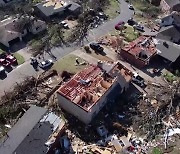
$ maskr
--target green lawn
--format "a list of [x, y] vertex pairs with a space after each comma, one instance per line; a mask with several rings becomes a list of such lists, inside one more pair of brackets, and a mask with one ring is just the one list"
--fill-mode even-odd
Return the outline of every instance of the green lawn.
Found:
[[120, 11], [120, 5], [118, 1], [116, 0], [109, 0], [109, 5], [105, 7], [107, 8], [104, 9], [104, 13], [109, 16], [110, 19], [112, 19], [119, 15], [117, 12], [118, 11]]
[[131, 0], [132, 3], [135, 8], [147, 14], [157, 16], [158, 14], [159, 12], [160, 14], [160, 8], [153, 5], [148, 2], [149, 1], [143, 0]]
[[178, 78], [170, 72], [167, 71], [164, 75], [163, 75], [165, 79], [169, 82], [172, 82], [176, 80]]
[[18, 64], [18, 65], [23, 64], [25, 61], [24, 57], [18, 53], [14, 53], [13, 55], [14, 55], [17, 60]]
[[101, 61], [109, 61], [113, 62], [113, 60], [105, 55], [98, 54], [93, 51], [90, 52], [92, 53], [86, 53], [93, 57]]
[[0, 54], [3, 53], [5, 52], [1, 49], [0, 50]]
[[152, 154], [162, 154], [161, 150], [159, 148], [155, 147], [152, 152]]
[[135, 29], [131, 26], [126, 25], [127, 28], [125, 30], [124, 29], [122, 33], [125, 39], [125, 41], [130, 42], [134, 40], [140, 36], [140, 33], [136, 31], [133, 30]]
[[[18, 65], [23, 64], [25, 61], [24, 57], [18, 53], [15, 53], [13, 54], [16, 59], [17, 59]], [[6, 52], [1, 49], [0, 50], [0, 54]]]
[[87, 65], [81, 65], [75, 66], [76, 62], [75, 63], [76, 58], [78, 58], [80, 63], [86, 61], [84, 60], [79, 57], [72, 54], [70, 54], [66, 56], [56, 62], [52, 68], [53, 69], [57, 70], [57, 72], [67, 71], [74, 74], [85, 68]]

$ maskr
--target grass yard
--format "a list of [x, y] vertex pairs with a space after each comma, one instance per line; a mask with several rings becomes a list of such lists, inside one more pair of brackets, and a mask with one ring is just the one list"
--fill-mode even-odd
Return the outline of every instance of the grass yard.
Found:
[[127, 28], [125, 30], [124, 29], [122, 33], [125, 39], [125, 41], [130, 42], [136, 39], [140, 36], [140, 33], [136, 31], [133, 30], [135, 29], [131, 26], [126, 25]]
[[113, 60], [105, 55], [98, 54], [93, 51], [91, 53], [87, 53], [91, 55], [89, 56], [91, 56], [102, 61], [109, 61], [113, 62]]
[[177, 77], [170, 72], [168, 71], [163, 75], [165, 79], [169, 82], [171, 82], [171, 83], [177, 79]]
[[56, 62], [52, 68], [53, 69], [57, 70], [57, 72], [67, 71], [74, 74], [85, 68], [87, 65], [81, 65], [75, 66], [76, 61], [75, 63], [76, 58], [78, 58], [80, 63], [86, 61], [84, 60], [79, 57], [72, 54], [70, 54], [66, 56]]
[[24, 57], [18, 53], [15, 53], [13, 54], [16, 59], [17, 59], [18, 65], [20, 65], [24, 63], [25, 61]]
[[4, 53], [4, 52], [1, 48], [0, 50], [0, 54]]
[[104, 13], [109, 16], [110, 19], [112, 19], [119, 15], [117, 12], [118, 11], [120, 11], [120, 3], [116, 0], [109, 0], [109, 5], [105, 7], [107, 8], [104, 9]]
[[158, 14], [159, 12], [160, 14], [160, 8], [155, 6], [151, 4], [147, 1], [143, 0], [133, 0], [131, 1], [134, 7], [139, 10], [145, 13], [150, 15], [157, 16]]

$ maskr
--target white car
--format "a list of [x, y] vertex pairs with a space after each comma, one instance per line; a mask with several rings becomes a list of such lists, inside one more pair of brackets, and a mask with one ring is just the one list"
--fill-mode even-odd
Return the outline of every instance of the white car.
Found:
[[138, 30], [144, 32], [144, 27], [142, 25], [138, 24], [136, 25], [133, 26], [133, 27]]
[[134, 9], [133, 5], [128, 5], [128, 6], [130, 10], [134, 10]]
[[5, 68], [2, 66], [0, 66], [0, 74], [4, 74], [5, 72]]
[[53, 65], [53, 60], [49, 59], [44, 61], [43, 61], [39, 63], [39, 67], [43, 69], [47, 68]]

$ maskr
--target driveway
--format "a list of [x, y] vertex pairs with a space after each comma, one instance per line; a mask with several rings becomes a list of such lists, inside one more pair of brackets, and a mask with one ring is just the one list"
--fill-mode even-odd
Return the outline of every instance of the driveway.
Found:
[[[21, 82], [28, 76], [35, 76], [38, 74], [29, 63], [31, 63], [28, 61], [26, 62], [14, 70], [7, 74], [7, 78], [3, 79], [5, 80], [0, 80], [0, 95], [1, 97], [4, 93], [4, 91], [8, 91], [13, 89], [14, 85], [16, 85], [16, 83], [20, 83]], [[129, 10], [128, 5], [124, 0], [119, 0], [121, 4], [120, 6], [121, 14], [114, 19], [109, 21], [108, 21], [102, 25], [101, 25], [97, 28], [94, 29], [90, 31], [84, 44], [86, 44], [93, 41], [101, 36], [105, 35], [105, 34], [114, 29], [114, 25], [120, 21], [121, 20], [125, 21], [126, 23], [128, 19], [132, 17], [133, 13], [133, 11]], [[52, 53], [55, 57], [56, 55], [57, 60], [70, 53], [75, 50], [79, 48], [78, 46], [73, 46], [75, 47], [66, 47], [62, 48], [62, 47], [58, 48], [54, 48], [52, 49]], [[45, 59], [51, 58], [52, 59], [47, 53], [45, 56]]]

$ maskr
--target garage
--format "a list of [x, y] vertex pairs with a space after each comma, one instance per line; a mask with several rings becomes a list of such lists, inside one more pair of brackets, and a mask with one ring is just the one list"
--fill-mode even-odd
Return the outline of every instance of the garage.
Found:
[[18, 37], [8, 42], [9, 44], [9, 46], [11, 46], [19, 42], [20, 42], [20, 38]]

